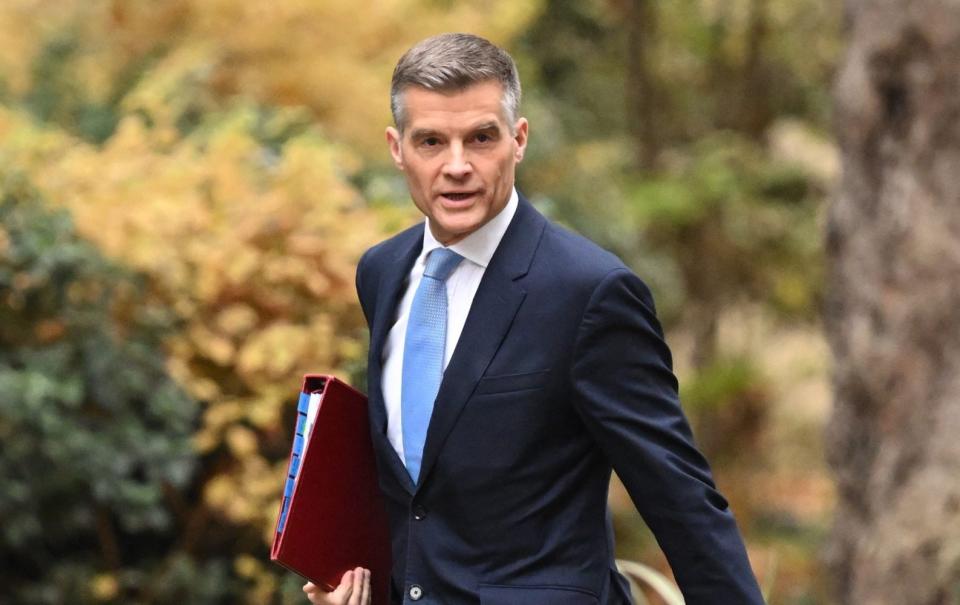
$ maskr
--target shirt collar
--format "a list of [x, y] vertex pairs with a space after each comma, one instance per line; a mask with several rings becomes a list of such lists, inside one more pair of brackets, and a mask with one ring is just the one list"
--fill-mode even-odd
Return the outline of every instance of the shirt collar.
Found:
[[[486, 268], [504, 235], [518, 207], [518, 193], [514, 187], [506, 205], [499, 213], [478, 229], [452, 245], [448, 248], [481, 267]], [[431, 233], [428, 220], [425, 221], [423, 247], [420, 258], [424, 259], [434, 249], [442, 246]]]

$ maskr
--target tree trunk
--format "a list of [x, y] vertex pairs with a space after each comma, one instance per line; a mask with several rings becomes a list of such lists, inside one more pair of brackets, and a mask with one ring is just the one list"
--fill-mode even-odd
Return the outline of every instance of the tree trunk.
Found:
[[742, 70], [739, 110], [741, 114], [739, 128], [757, 141], [762, 139], [773, 117], [771, 109], [771, 84], [767, 63], [764, 58], [767, 52], [767, 41], [770, 33], [768, 0], [752, 0], [750, 4], [750, 23], [747, 34], [747, 49]]
[[838, 482], [838, 509], [827, 558], [835, 577], [839, 604], [942, 605], [960, 603], [960, 2], [945, 0], [846, 0], [849, 47], [836, 84], [837, 128], [843, 155], [843, 180], [828, 217], [827, 247], [830, 266], [825, 324], [835, 359], [835, 408], [828, 432], [828, 454]]
[[628, 120], [634, 139], [636, 151], [636, 167], [643, 171], [652, 171], [656, 166], [661, 147], [660, 134], [657, 124], [660, 117], [655, 80], [650, 56], [653, 49], [656, 30], [656, 7], [648, 0], [627, 0], [626, 7], [628, 58], [627, 91]]

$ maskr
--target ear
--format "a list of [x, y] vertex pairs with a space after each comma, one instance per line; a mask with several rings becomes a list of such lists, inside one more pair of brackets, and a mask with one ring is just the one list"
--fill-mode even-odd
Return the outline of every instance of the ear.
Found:
[[515, 159], [517, 163], [521, 162], [524, 156], [526, 147], [527, 146], [529, 126], [528, 120], [522, 117], [518, 119], [514, 129], [513, 139], [516, 146], [515, 151]]
[[390, 153], [393, 159], [395, 166], [401, 171], [405, 170], [402, 154], [402, 135], [395, 127], [388, 127], [386, 130], [386, 137], [389, 147]]

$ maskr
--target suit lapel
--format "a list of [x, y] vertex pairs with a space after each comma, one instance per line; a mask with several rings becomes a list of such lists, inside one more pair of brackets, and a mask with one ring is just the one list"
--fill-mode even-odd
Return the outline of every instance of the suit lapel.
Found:
[[484, 274], [473, 301], [456, 348], [444, 373], [428, 429], [421, 468], [419, 486], [425, 483], [445, 440], [507, 333], [526, 293], [516, 281], [527, 273], [546, 223], [544, 219], [522, 196], [517, 211]]
[[[383, 269], [377, 289], [377, 298], [371, 334], [368, 370], [370, 390], [376, 392], [369, 395], [378, 397], [382, 405], [382, 390], [381, 386], [382, 368], [382, 355], [388, 333], [393, 324], [405, 280], [422, 248], [422, 227], [409, 230], [401, 235], [402, 240], [398, 244], [396, 253], [388, 264]], [[383, 428], [386, 422], [385, 412], [381, 404], [382, 420]]]
[[397, 252], [388, 265], [384, 267], [377, 289], [377, 299], [371, 336], [368, 364], [369, 412], [375, 432], [374, 439], [384, 451], [385, 457], [394, 473], [403, 487], [412, 494], [414, 490], [412, 481], [403, 463], [386, 437], [387, 418], [382, 388], [382, 356], [386, 338], [392, 325], [402, 293], [405, 280], [422, 248], [423, 236], [422, 226], [409, 230], [401, 236]]

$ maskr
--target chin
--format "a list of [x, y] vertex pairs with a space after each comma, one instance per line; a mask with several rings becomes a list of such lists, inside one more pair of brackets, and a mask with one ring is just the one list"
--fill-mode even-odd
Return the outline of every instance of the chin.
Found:
[[437, 223], [442, 232], [442, 239], [458, 241], [464, 237], [477, 230], [482, 222], [475, 220], [466, 221], [462, 220], [460, 221], [446, 221]]
[[476, 208], [456, 212], [445, 212], [439, 213], [437, 223], [447, 231], [459, 233], [466, 230], [482, 222], [482, 213], [477, 212]]

